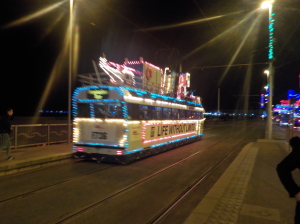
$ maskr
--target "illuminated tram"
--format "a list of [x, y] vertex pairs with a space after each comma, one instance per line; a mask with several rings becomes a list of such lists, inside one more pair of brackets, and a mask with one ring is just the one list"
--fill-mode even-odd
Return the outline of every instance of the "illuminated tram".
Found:
[[[134, 75], [130, 76], [131, 84], [125, 86], [126, 78], [123, 85], [111, 83], [111, 77], [109, 85], [90, 85], [77, 88], [74, 93], [72, 101], [72, 107], [74, 119], [73, 136], [73, 147], [74, 157], [89, 160], [95, 160], [99, 162], [113, 162], [125, 164], [144, 157], [162, 152], [189, 143], [200, 140], [203, 134], [204, 120], [204, 110], [200, 102], [200, 98], [194, 97], [183, 99], [179, 97], [185, 95], [179, 92], [176, 98], [160, 92], [167, 88], [160, 88], [166, 83], [162, 80], [169, 78], [162, 73], [158, 76], [160, 81], [155, 83], [159, 88], [150, 87], [153, 91], [147, 91], [149, 85], [143, 79], [143, 71], [138, 80]], [[102, 58], [103, 62], [107, 67], [103, 67], [100, 61], [100, 67], [107, 72], [109, 68], [108, 76], [119, 74], [120, 69], [124, 70], [125, 65], [118, 67], [115, 63], [113, 65]], [[153, 79], [153, 69], [160, 72], [160, 69], [142, 61], [138, 65], [142, 64], [143, 70], [147, 67], [152, 66], [151, 75]], [[140, 71], [131, 67], [131, 72], [134, 74]], [[138, 85], [144, 86], [138, 89]]]

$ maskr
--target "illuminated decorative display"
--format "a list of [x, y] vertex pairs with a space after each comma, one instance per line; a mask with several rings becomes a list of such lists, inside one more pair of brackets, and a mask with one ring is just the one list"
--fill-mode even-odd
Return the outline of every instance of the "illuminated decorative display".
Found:
[[[160, 68], [144, 61], [142, 58], [138, 61], [131, 61], [125, 60], [123, 65], [108, 61], [104, 58], [100, 58], [100, 66], [109, 78], [110, 85], [90, 86], [76, 88], [72, 98], [72, 105], [74, 120], [73, 135], [74, 151], [76, 155], [81, 158], [98, 160], [100, 161], [113, 159], [117, 162], [122, 160], [123, 157], [132, 160], [148, 155], [167, 150], [188, 143], [199, 140], [203, 134], [204, 110], [199, 97], [195, 96], [191, 93], [188, 100], [185, 100], [188, 92], [187, 89], [190, 85], [190, 73], [183, 73], [174, 77], [180, 79], [175, 90], [175, 79], [167, 79]], [[170, 94], [164, 94], [165, 90], [170, 91]]]
[[190, 122], [186, 121], [188, 122], [169, 122], [147, 123], [143, 125], [142, 131], [142, 135], [143, 143], [153, 142], [166, 139], [169, 139], [196, 133], [197, 126], [197, 122]]
[[184, 99], [187, 95], [187, 87], [190, 87], [190, 74], [188, 73], [182, 73], [184, 74], [180, 74], [179, 77], [177, 93], [177, 98], [180, 99]]
[[87, 93], [88, 97], [86, 98], [91, 99], [107, 99], [108, 97], [108, 93], [110, 93], [106, 90], [98, 89], [95, 90], [95, 89], [91, 90], [88, 90]]
[[201, 135], [194, 135], [190, 137], [182, 138], [184, 139], [179, 139], [171, 141], [164, 143], [156, 144], [152, 146], [151, 147], [151, 148], [155, 148], [156, 147], [167, 145], [167, 144], [179, 142], [183, 140], [191, 139], [199, 137], [200, 137], [204, 134], [199, 134]]
[[264, 94], [261, 94], [260, 101], [260, 108], [264, 108]]
[[273, 59], [273, 55], [274, 45], [273, 47], [274, 41], [274, 24], [275, 20], [274, 18], [275, 14], [273, 12], [273, 6], [274, 5], [270, 4], [269, 9], [269, 21], [270, 19], [269, 24], [269, 58], [270, 60]]

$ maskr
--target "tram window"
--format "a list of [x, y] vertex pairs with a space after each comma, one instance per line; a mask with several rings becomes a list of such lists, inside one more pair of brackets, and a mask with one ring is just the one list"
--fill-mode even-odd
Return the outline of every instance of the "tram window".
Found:
[[143, 120], [147, 120], [151, 119], [150, 110], [150, 106], [142, 105], [140, 105], [139, 109], [140, 115], [140, 119]]
[[187, 110], [186, 113], [186, 118], [189, 119], [193, 119], [193, 116], [192, 111]]
[[108, 116], [106, 116], [107, 112], [107, 106], [103, 103], [98, 103], [94, 105], [94, 109], [95, 117], [98, 118], [104, 118]]
[[107, 112], [108, 118], [123, 118], [122, 107], [121, 103], [108, 103], [108, 114]]
[[179, 109], [178, 111], [179, 115], [179, 119], [185, 119], [185, 110]]
[[178, 109], [172, 109], [172, 119], [178, 119], [179, 117]]
[[87, 118], [91, 117], [90, 112], [90, 104], [88, 103], [78, 103], [77, 106], [77, 117]]
[[200, 118], [199, 113], [200, 112], [194, 111], [193, 110], [193, 115], [195, 119], [199, 119]]
[[203, 117], [202, 118], [203, 114], [202, 116], [203, 113], [201, 112], [197, 112], [197, 117], [198, 119], [202, 119]]
[[139, 118], [139, 106], [140, 105], [136, 104], [127, 103], [128, 113], [129, 119], [134, 120], [138, 120]]
[[190, 111], [191, 117], [190, 119], [198, 119], [197, 112], [198, 111]]
[[204, 118], [203, 113], [204, 112], [199, 112], [200, 114], [200, 119], [203, 119]]
[[163, 119], [171, 119], [171, 109], [169, 108], [163, 108]]
[[160, 119], [158, 120], [162, 119], [162, 108], [160, 107], [152, 107], [152, 119]]

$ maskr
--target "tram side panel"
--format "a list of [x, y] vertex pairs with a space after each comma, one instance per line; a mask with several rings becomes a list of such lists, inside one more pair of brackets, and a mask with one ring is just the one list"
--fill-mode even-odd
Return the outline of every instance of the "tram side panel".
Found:
[[114, 123], [115, 122], [96, 121], [93, 119], [75, 119], [74, 138], [75, 149], [83, 154], [84, 154], [92, 159], [98, 155], [113, 155], [111, 156], [117, 155], [117, 151], [123, 148], [125, 143], [124, 131], [124, 127], [123, 122], [119, 121]]
[[153, 122], [151, 121], [138, 123], [129, 125], [128, 138], [128, 153], [133, 152], [137, 150], [141, 151], [145, 150], [149, 151], [154, 150], [155, 152], [164, 151], [168, 149], [176, 147], [183, 144], [199, 140], [203, 132], [203, 121], [195, 120], [187, 121], [189, 120], [182, 120], [180, 121], [157, 121]]

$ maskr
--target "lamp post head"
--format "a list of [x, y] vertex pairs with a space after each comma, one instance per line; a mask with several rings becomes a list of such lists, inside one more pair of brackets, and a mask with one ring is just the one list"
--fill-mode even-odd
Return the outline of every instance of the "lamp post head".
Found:
[[269, 70], [265, 70], [264, 73], [268, 75], [269, 75], [270, 71]]
[[266, 1], [262, 2], [261, 7], [263, 9], [269, 9], [270, 7], [274, 2], [274, 0], [268, 0], [270, 1]]

